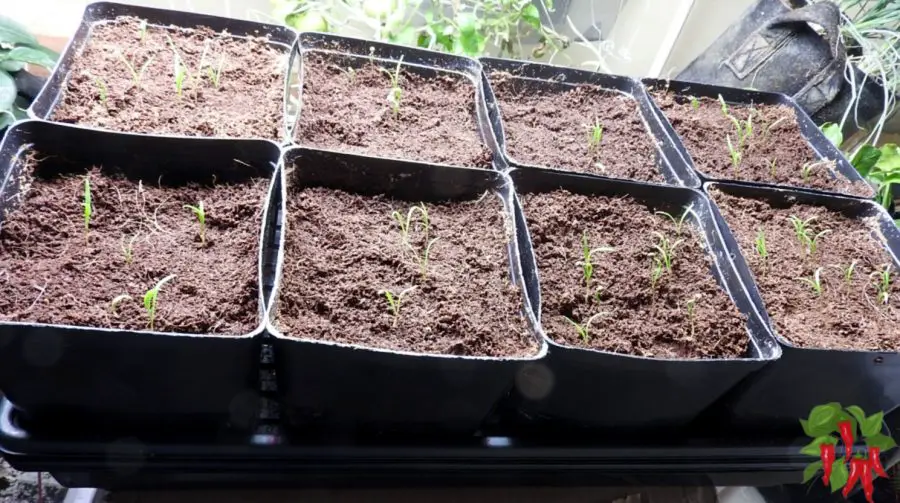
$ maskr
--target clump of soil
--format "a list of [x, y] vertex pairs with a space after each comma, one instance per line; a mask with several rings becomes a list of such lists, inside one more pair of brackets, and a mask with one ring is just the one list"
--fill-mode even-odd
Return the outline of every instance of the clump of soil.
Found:
[[[295, 188], [288, 198], [284, 268], [276, 323], [285, 334], [303, 339], [324, 340], [379, 348], [437, 354], [506, 357], [535, 355], [539, 347], [529, 332], [521, 312], [523, 303], [520, 291], [511, 284], [508, 271], [507, 241], [513, 237], [500, 201], [490, 194], [477, 201], [426, 203], [429, 225], [426, 232], [420, 213], [414, 211], [409, 230], [408, 246], [404, 244], [400, 227], [392, 212], [397, 211], [405, 218], [413, 204], [384, 197], [367, 197], [321, 188]], [[399, 313], [395, 317], [383, 292], [403, 293]], [[423, 278], [420, 260], [427, 245], [432, 242]]]
[[[747, 354], [749, 342], [743, 317], [724, 290], [720, 288], [711, 272], [712, 261], [705, 250], [700, 234], [687, 222], [680, 228], [667, 217], [629, 198], [590, 197], [558, 190], [548, 193], [526, 195], [523, 201], [541, 281], [542, 303], [542, 324], [547, 335], [557, 343], [634, 355], [667, 358], [739, 358]], [[667, 238], [674, 249], [671, 272], [664, 269], [655, 283], [651, 277], [661, 236]], [[588, 248], [595, 251], [591, 256], [593, 270], [589, 284], [585, 284], [584, 261], [585, 235]], [[584, 340], [568, 318], [582, 325], [599, 313], [588, 327], [588, 341]]]
[[[781, 336], [799, 347], [812, 348], [899, 351], [900, 343], [896, 328], [900, 322], [900, 285], [897, 279], [897, 269], [886, 251], [876, 237], [875, 223], [851, 218], [823, 207], [796, 203], [771, 203], [763, 200], [737, 197], [713, 189], [712, 195], [731, 229], [752, 272], [775, 328]], [[798, 236], [790, 217], [795, 217], [808, 222], [807, 235], [811, 238], [822, 232], [827, 232], [817, 240], [814, 253]], [[891, 264], [891, 279], [887, 304], [878, 297], [880, 274]], [[823, 290], [819, 295], [808, 280], [813, 280], [818, 269]], [[764, 238], [767, 257], [763, 258], [756, 249], [761, 234]]]
[[[143, 303], [144, 294], [169, 274], [176, 276], [160, 289], [154, 329], [165, 332], [243, 335], [258, 327], [258, 247], [261, 220], [268, 179], [253, 179], [234, 184], [191, 183], [184, 185], [167, 185], [165, 178], [140, 180], [127, 176], [121, 169], [108, 166], [87, 168], [66, 163], [58, 158], [33, 154], [24, 162], [19, 206], [8, 213], [0, 231], [0, 320], [135, 330], [148, 330], [149, 319]], [[203, 200], [206, 221], [205, 244], [201, 244], [198, 219], [185, 205], [196, 205]], [[89, 177], [92, 206], [89, 229], [86, 233], [83, 207], [85, 176]], [[112, 307], [114, 298], [128, 295]]]
[[[283, 84], [288, 47], [273, 44], [262, 38], [239, 38], [202, 27], [194, 29], [148, 26], [144, 30], [138, 18], [120, 17], [112, 22], [94, 25], [83, 52], [75, 58], [58, 107], [51, 114], [53, 120], [129, 132], [144, 133], [261, 138], [280, 141], [283, 134]], [[176, 88], [176, 59], [184, 75], [180, 95]]]
[[[569, 86], [560, 84], [551, 88], [547, 83], [531, 81], [500, 72], [491, 75], [490, 80], [502, 117], [507, 152], [511, 158], [519, 163], [612, 177], [657, 182], [664, 181], [658, 166], [659, 151], [640, 113], [638, 104], [631, 96], [589, 85]], [[592, 143], [594, 126], [602, 127], [599, 144]]]
[[[746, 121], [752, 114], [750, 133], [741, 146], [739, 128], [723, 111], [721, 103], [717, 100], [703, 97], [694, 98], [660, 90], [652, 93], [654, 100], [673, 127], [690, 155], [697, 170], [710, 178], [786, 185], [811, 188], [863, 196], [871, 195], [871, 188], [863, 182], [851, 182], [838, 173], [834, 160], [821, 160], [803, 136], [793, 108], [780, 105], [753, 105], [727, 104], [727, 113], [741, 123], [742, 131], [747, 132]], [[732, 150], [741, 154], [736, 166], [731, 154]], [[732, 143], [732, 149], [728, 148], [728, 136]]]
[[393, 96], [392, 76], [397, 70], [396, 65], [381, 67], [365, 59], [311, 52], [303, 55], [303, 72], [302, 103], [295, 135], [297, 143], [308, 146], [361, 154], [470, 167], [491, 168], [491, 156], [478, 135], [475, 106], [476, 95], [474, 83], [462, 75], [448, 72], [422, 74], [401, 65], [398, 81], [400, 92], [399, 107], [396, 112], [388, 96]]

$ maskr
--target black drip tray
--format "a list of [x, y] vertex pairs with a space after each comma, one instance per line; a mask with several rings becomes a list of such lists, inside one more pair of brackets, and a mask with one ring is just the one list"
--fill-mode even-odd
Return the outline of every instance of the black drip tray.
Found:
[[206, 487], [239, 486], [294, 487], [487, 486], [580, 484], [584, 486], [683, 485], [772, 485], [797, 483], [809, 458], [798, 454], [803, 439], [766, 440], [757, 438], [691, 437], [669, 441], [659, 438], [647, 443], [644, 435], [620, 436], [616, 444], [596, 440], [596, 435], [574, 433], [544, 434], [499, 424], [488, 434], [464, 438], [393, 437], [289, 439], [270, 428], [267, 435], [250, 435], [233, 432], [192, 433], [156, 432], [125, 437], [95, 433], [77, 433], [78, 425], [49, 428], [19, 424], [15, 408], [6, 400], [0, 401], [0, 447], [11, 466], [21, 471], [49, 471], [65, 485], [121, 489], [155, 487]]

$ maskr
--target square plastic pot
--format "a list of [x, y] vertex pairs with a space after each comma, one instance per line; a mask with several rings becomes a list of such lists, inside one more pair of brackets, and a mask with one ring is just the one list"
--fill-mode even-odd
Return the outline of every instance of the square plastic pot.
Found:
[[[648, 134], [656, 147], [656, 166], [664, 178], [666, 184], [690, 187], [700, 187], [700, 180], [691, 168], [685, 165], [675, 145], [671, 143], [670, 137], [657, 120], [652, 102], [641, 82], [629, 77], [605, 74], [543, 64], [495, 58], [479, 58], [484, 70], [481, 77], [486, 102], [488, 123], [496, 150], [506, 168], [513, 165], [521, 169], [540, 169], [575, 174], [580, 174], [558, 169], [551, 166], [541, 166], [525, 163], [511, 157], [506, 148], [506, 140], [500, 106], [490, 85], [490, 75], [497, 72], [504, 72], [549, 92], [564, 93], [580, 85], [591, 85], [618, 92], [633, 98], [637, 103]], [[598, 175], [584, 174], [583, 176], [606, 178]]]
[[[267, 37], [272, 45], [281, 47], [287, 55], [296, 42], [297, 32], [287, 27], [195, 13], [106, 2], [95, 2], [87, 5], [80, 25], [60, 56], [55, 68], [41, 91], [34, 100], [28, 110], [29, 118], [53, 120], [51, 115], [60, 102], [75, 59], [82, 53], [90, 39], [91, 31], [95, 25], [107, 23], [121, 16], [132, 16], [147, 20], [148, 24], [163, 27], [194, 28], [200, 26], [208, 27], [218, 33], [227, 31], [229, 35], [236, 38], [257, 37]], [[285, 136], [288, 128], [286, 107], [283, 111]], [[290, 74], [290, 65], [285, 70], [286, 82]], [[290, 139], [286, 136], [285, 141]]]
[[[793, 429], [799, 432], [797, 420], [808, 417], [811, 407], [831, 402], [860, 406], [867, 411], [889, 411], [900, 405], [900, 352], [833, 350], [797, 347], [775, 332], [754, 278], [726, 221], [714, 203], [712, 208], [716, 223], [731, 254], [755, 308], [783, 347], [783, 357], [740, 385], [729, 400], [728, 411], [732, 417], [730, 421], [737, 426], [760, 429]], [[900, 231], [883, 207], [871, 201], [803, 192], [721, 183], [709, 183], [704, 190], [717, 190], [733, 196], [783, 203], [809, 204], [824, 207], [855, 219], [868, 219], [877, 226], [870, 238], [880, 242], [892, 257], [895, 268], [900, 267]]]
[[[836, 165], [836, 172], [832, 171], [832, 177], [841, 177], [854, 182], [862, 182], [864, 187], [868, 187], [870, 192], [856, 196], [851, 194], [846, 196], [870, 198], [876, 194], [834, 144], [829, 141], [804, 110], [790, 97], [783, 94], [748, 90], [688, 82], [646, 78], [641, 81], [649, 89], [665, 89], [679, 96], [690, 96], [717, 99], [721, 96], [728, 104], [753, 105], [778, 105], [785, 106], [794, 110], [801, 134], [819, 158], [834, 160]], [[664, 114], [654, 103], [653, 107], [656, 119], [685, 164], [695, 171], [703, 181], [725, 182], [756, 187], [776, 187], [825, 194], [829, 192], [807, 187], [739, 181], [728, 179], [715, 178], [697, 169], [690, 154]]]
[[[532, 367], [532, 379], [544, 380], [545, 396], [525, 400], [521, 406], [528, 415], [560, 425], [589, 428], [614, 428], [616, 432], [631, 430], [667, 430], [685, 426], [744, 378], [780, 357], [781, 350], [752, 304], [714, 222], [710, 201], [698, 190], [525, 169], [510, 171], [517, 195], [515, 209], [520, 232], [526, 232], [527, 216], [517, 198], [524, 194], [543, 193], [560, 189], [589, 196], [630, 197], [639, 202], [652, 204], [664, 211], [678, 212], [690, 204], [696, 214], [688, 220], [700, 234], [708, 255], [714, 260], [711, 273], [747, 320], [748, 353], [741, 359], [670, 359], [642, 357], [597, 350], [578, 348], [554, 342], [541, 331], [549, 346], [546, 368]], [[528, 294], [534, 303], [532, 309], [540, 319], [540, 279], [526, 277], [528, 286], [539, 289]], [[522, 253], [523, 269], [539, 272], [529, 247]], [[530, 393], [520, 393], [527, 398]]]
[[[472, 435], [512, 387], [517, 374], [526, 363], [540, 360], [546, 354], [546, 344], [534, 333], [540, 347], [534, 356], [521, 358], [476, 357], [427, 354], [371, 348], [352, 344], [294, 338], [277, 329], [278, 296], [285, 257], [282, 244], [278, 257], [275, 289], [267, 318], [267, 331], [274, 336], [279, 391], [282, 396], [289, 425], [306, 432], [323, 431], [340, 435], [359, 433], [375, 434]], [[491, 170], [460, 168], [389, 160], [303, 148], [293, 148], [285, 152], [283, 173], [293, 167], [290, 183], [310, 187], [325, 187], [365, 195], [383, 194], [401, 200], [433, 202], [451, 200], [476, 200], [489, 190], [501, 199], [504, 210], [512, 217], [510, 184], [505, 174]], [[520, 247], [529, 245], [512, 238], [508, 244], [510, 281], [523, 290], [522, 315], [532, 331], [537, 323], [530, 309], [519, 259]], [[286, 215], [289, 195], [283, 188], [281, 212]]]
[[[263, 293], [259, 293], [259, 324], [252, 332], [239, 336], [201, 335], [20, 322], [0, 322], [0, 389], [30, 421], [84, 420], [115, 432], [148, 426], [157, 430], [170, 426], [185, 428], [250, 427], [258, 414], [255, 367], [259, 354], [258, 337], [264, 330]], [[120, 165], [153, 181], [163, 175], [172, 180], [209, 180], [212, 175], [223, 183], [252, 176], [271, 177], [273, 183], [280, 152], [278, 144], [263, 140], [196, 139], [156, 137], [101, 131], [40, 121], [23, 121], [13, 125], [0, 146], [0, 174], [4, 183], [0, 192], [3, 215], [15, 210], [24, 150], [32, 147], [46, 156], [54, 155], [87, 165]], [[260, 263], [258, 273], [262, 284], [262, 258], [272, 233], [262, 226], [278, 208], [270, 183], [260, 227]], [[234, 159], [247, 163], [237, 169]]]
[[[300, 105], [296, 115], [298, 120], [303, 111], [303, 56], [309, 52], [326, 53], [349, 58], [357, 68], [371, 61], [382, 64], [389, 68], [396, 67], [398, 61], [405, 71], [412, 72], [425, 77], [437, 76], [450, 73], [463, 76], [472, 83], [474, 91], [474, 107], [476, 115], [475, 119], [479, 135], [487, 148], [496, 156], [498, 151], [489, 126], [483, 88], [480, 83], [482, 71], [481, 65], [477, 60], [457, 55], [406, 46], [378, 42], [315, 32], [301, 32], [291, 54], [289, 68], [298, 67], [300, 93], [299, 98]], [[415, 131], [409, 131], [410, 141], [416, 141]], [[297, 127], [294, 123], [289, 141], [294, 142], [293, 131]], [[413, 162], [421, 161], [405, 159], [397, 159]], [[295, 63], [295, 59], [299, 59], [299, 63]]]

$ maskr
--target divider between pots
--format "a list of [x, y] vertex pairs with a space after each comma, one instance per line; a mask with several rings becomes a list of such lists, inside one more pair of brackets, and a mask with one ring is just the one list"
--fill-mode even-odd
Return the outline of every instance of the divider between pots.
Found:
[[[692, 209], [689, 222], [699, 231], [706, 253], [712, 260], [712, 272], [717, 282], [747, 321], [744, 327], [749, 342], [747, 352], [743, 357], [731, 359], [652, 358], [578, 347], [553, 341], [541, 330], [549, 345], [548, 356], [550, 391], [544, 398], [523, 401], [522, 408], [531, 416], [549, 421], [545, 426], [603, 428], [615, 427], [617, 431], [666, 428], [677, 428], [688, 423], [741, 380], [780, 356], [781, 350], [754, 309], [715, 227], [708, 199], [696, 190], [528, 169], [515, 169], [510, 172], [517, 194], [515, 205], [521, 234], [530, 232], [520, 224], [528, 221], [527, 209], [522, 208], [521, 198], [528, 194], [542, 194], [561, 189], [574, 194], [615, 198], [627, 196], [637, 201], [676, 214], [686, 206]], [[533, 310], [543, 323], [539, 271], [535, 264], [536, 276], [529, 286], [539, 288], [529, 293]], [[522, 255], [525, 270], [536, 263], [534, 252], [529, 250]]]
[[[195, 13], [122, 4], [111, 2], [96, 2], [87, 5], [81, 22], [75, 34], [68, 42], [48, 80], [28, 110], [29, 118], [55, 120], [52, 116], [59, 105], [71, 76], [73, 64], [82, 54], [90, 41], [93, 28], [98, 25], [109, 23], [122, 16], [131, 16], [146, 20], [150, 26], [190, 29], [200, 27], [207, 27], [218, 33], [225, 33], [232, 38], [266, 37], [270, 46], [281, 48], [286, 56], [297, 39], [297, 33], [288, 27]], [[195, 136], [190, 134], [176, 135], [161, 133], [144, 133], [149, 135], [168, 136]], [[284, 74], [284, 81], [289, 79], [290, 67], [286, 67]], [[134, 62], [134, 70], [142, 73], [141, 64]], [[281, 115], [286, 121], [287, 109], [282, 107]], [[101, 100], [106, 101], [102, 96], [110, 91], [101, 91]], [[90, 124], [84, 124], [88, 127], [95, 127]]]
[[[713, 198], [713, 214], [726, 246], [730, 252], [754, 306], [783, 348], [783, 357], [747, 380], [729, 395], [727, 409], [733, 423], [739, 427], [775, 430], [795, 428], [797, 419], [806, 416], [814, 405], [833, 402], [857, 405], [866, 410], [890, 411], [900, 405], [900, 387], [895, 378], [900, 362], [900, 354], [888, 351], [806, 348], [798, 346], [778, 334], [771, 319], [755, 278], [729, 224]], [[900, 266], [900, 232], [884, 209], [874, 202], [853, 198], [799, 191], [716, 182], [706, 184], [704, 189], [708, 194], [716, 192], [745, 199], [762, 200], [777, 206], [790, 207], [800, 204], [823, 208], [854, 219], [867, 220], [872, 227], [871, 239], [880, 243], [892, 258], [894, 271]], [[825, 288], [835, 288], [835, 284], [826, 280]]]
[[[495, 58], [479, 58], [484, 68], [481, 80], [487, 108], [487, 122], [497, 143], [497, 154], [506, 166], [514, 165], [521, 169], [543, 169], [578, 174], [577, 172], [515, 159], [509, 154], [507, 133], [505, 131], [501, 104], [491, 83], [491, 76], [500, 73], [509, 74], [512, 79], [519, 80], [549, 94], [557, 94], [574, 90], [582, 86], [594, 86], [606, 91], [612, 91], [629, 97], [635, 101], [646, 135], [654, 147], [655, 165], [663, 179], [656, 183], [693, 187], [700, 187], [700, 180], [692, 170], [682, 163], [680, 155], [659, 123], [652, 108], [652, 102], [640, 82], [629, 77], [605, 74], [543, 64]], [[583, 124], [586, 143], [592, 134], [599, 137], [591, 148], [599, 148], [604, 136], [603, 123], [593, 134], [591, 130], [592, 124]], [[601, 173], [579, 173], [604, 178], [613, 178]], [[565, 114], [578, 114], [573, 110], [565, 110]], [[584, 122], [592, 122], [594, 118], [588, 117]]]
[[[0, 145], [0, 165], [4, 171], [3, 195], [7, 205], [5, 220], [21, 201], [19, 194], [25, 152], [33, 149], [47, 159], [71, 162], [75, 168], [97, 166], [114, 171], [119, 169], [151, 184], [207, 183], [236, 184], [245, 179], [257, 178], [262, 187], [255, 241], [256, 320], [252, 329], [240, 335], [203, 334], [108, 328], [16, 321], [0, 322], [0, 388], [32, 421], [57, 420], [60, 414], [86, 419], [111, 431], [124, 431], [142, 425], [211, 429], [226, 427], [249, 428], [257, 418], [254, 353], [258, 354], [258, 337], [264, 330], [262, 259], [267, 245], [265, 223], [274, 207], [273, 190], [280, 150], [276, 143], [260, 140], [198, 139], [160, 137], [111, 132], [30, 120], [14, 124]], [[226, 246], [215, 207], [207, 207], [205, 224], [200, 227], [199, 246]], [[141, 244], [123, 238], [122, 249], [106, 253], [125, 253], [125, 267], [143, 265]], [[103, 208], [83, 218], [109, 218], [102, 184], [84, 190], [92, 194], [91, 205]], [[156, 293], [164, 307], [166, 298], [181, 295], [180, 273]], [[108, 316], [140, 313], [140, 309], [127, 306], [141, 301], [122, 297]], [[152, 283], [173, 271], [161, 269], [150, 278]], [[187, 222], [196, 219], [189, 210], [178, 208]], [[205, 225], [211, 225], [205, 234], [211, 241], [203, 244]], [[93, 286], [72, 284], [73, 291]], [[71, 218], [82, 219], [80, 209]], [[140, 194], [141, 181], [134, 184]], [[85, 226], [86, 240], [91, 229]]]
[[[696, 172], [704, 182], [711, 181], [744, 184], [749, 186], [778, 187], [815, 193], [840, 193], [853, 197], [870, 198], [874, 196], [874, 191], [845, 158], [838, 148], [831, 143], [805, 112], [791, 97], [783, 94], [731, 88], [697, 83], [648, 78], [644, 78], [640, 81], [647, 89], [656, 120], [686, 165]], [[671, 122], [655, 101], [652, 93], [657, 90], [663, 90], [683, 99], [692, 99], [707, 98], [718, 101], [720, 97], [728, 104], [746, 105], [779, 106], [787, 107], [793, 111], [801, 134], [817, 158], [821, 160], [834, 160], [837, 173], [829, 169], [829, 174], [834, 178], [848, 181], [854, 185], [842, 188], [837, 187], [832, 190], [815, 188], [807, 186], [738, 180], [731, 177], [716, 177], [704, 172], [698, 168], [682, 139], [676, 132]], [[751, 134], [758, 134], [763, 125], [750, 123]], [[727, 131], [723, 131], [721, 139], [723, 152], [727, 147], [726, 143]], [[738, 132], [734, 131], [732, 139], [734, 145], [738, 144]]]
[[[525, 363], [542, 359], [546, 352], [546, 345], [535, 332], [536, 321], [530, 311], [519, 258], [519, 249], [511, 205], [510, 181], [498, 171], [460, 168], [392, 160], [298, 147], [286, 150], [283, 159], [282, 192], [285, 229], [277, 262], [275, 288], [267, 316], [267, 331], [273, 335], [278, 364], [279, 389], [285, 403], [288, 423], [306, 432], [315, 431], [338, 434], [361, 432], [472, 435], [506, 394]], [[306, 200], [324, 190], [369, 203], [394, 199], [414, 206], [419, 201], [434, 205], [442, 201], [471, 201], [474, 205], [498, 195], [503, 217], [504, 253], [508, 277], [521, 297], [511, 319], [518, 319], [534, 346], [528, 353], [514, 356], [477, 356], [466, 351], [455, 355], [451, 353], [418, 352], [385, 342], [383, 347], [336, 341], [333, 337], [299, 338], [286, 334], [279, 316], [284, 304], [286, 262], [291, 259], [286, 253], [292, 230], [288, 207], [293, 196], [289, 189], [293, 182]], [[402, 309], [391, 311], [380, 286], [372, 294], [372, 307], [365, 307], [370, 300], [362, 291], [354, 294], [362, 316], [368, 311], [379, 313], [366, 330], [387, 338], [398, 322], [405, 323]], [[407, 212], [402, 207], [397, 217], [384, 209], [385, 224], [400, 233], [394, 218], [402, 218]], [[430, 316], [439, 331], [446, 313], [438, 312]], [[325, 313], [331, 312], [332, 304], [323, 298]], [[468, 294], [475, 299], [488, 293], [473, 291]], [[383, 326], [382, 316], [392, 317], [393, 322]], [[430, 284], [416, 286], [426, 295]], [[329, 315], [324, 327], [335, 326]], [[478, 288], [479, 280], [473, 279], [470, 288]], [[441, 215], [437, 213], [426, 218], [426, 223]], [[458, 330], [455, 321], [445, 329]], [[422, 229], [413, 220], [410, 229]], [[451, 239], [438, 233], [438, 239]], [[409, 298], [415, 303], [415, 290]], [[426, 330], [421, 337], [430, 337]]]

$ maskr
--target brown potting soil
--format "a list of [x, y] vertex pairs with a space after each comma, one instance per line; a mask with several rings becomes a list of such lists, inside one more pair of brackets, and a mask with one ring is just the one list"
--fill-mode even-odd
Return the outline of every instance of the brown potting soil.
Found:
[[[94, 25], [83, 52], [75, 58], [58, 107], [52, 113], [52, 120], [130, 132], [147, 133], [261, 138], [280, 141], [283, 134], [283, 93], [287, 48], [269, 43], [263, 38], [240, 38], [215, 32], [207, 28], [187, 29], [151, 26], [142, 31], [140, 19], [131, 17], [121, 17], [109, 23]], [[182, 62], [180, 68], [187, 68], [179, 94], [176, 88], [176, 59]], [[139, 77], [132, 75], [131, 66]]]
[[[136, 330], [148, 330], [149, 318], [143, 303], [144, 294], [169, 275], [176, 276], [159, 289], [154, 330], [166, 332], [243, 335], [258, 327], [258, 253], [262, 211], [269, 180], [253, 178], [242, 184], [210, 184], [166, 185], [164, 181], [127, 179], [118, 168], [74, 166], [51, 156], [39, 162], [40, 154], [31, 154], [23, 170], [21, 204], [6, 215], [0, 235], [0, 320]], [[206, 220], [205, 245], [201, 244], [198, 219], [185, 205], [196, 205], [203, 200]], [[83, 207], [85, 175], [89, 177], [92, 206], [89, 229], [86, 233]], [[113, 306], [114, 298], [130, 295]], [[130, 264], [126, 257], [126, 249], [132, 250]]]
[[[289, 195], [284, 263], [276, 324], [289, 336], [312, 340], [323, 340], [378, 348], [436, 354], [503, 357], [518, 357], [536, 354], [538, 347], [521, 314], [523, 299], [509, 279], [507, 241], [513, 237], [499, 200], [490, 193], [478, 201], [426, 204], [430, 225], [426, 233], [420, 214], [415, 211], [409, 229], [410, 248], [404, 245], [400, 228], [391, 212], [397, 211], [405, 217], [414, 203], [379, 197], [368, 197], [320, 188], [297, 188]], [[394, 316], [384, 292], [389, 291], [401, 298], [398, 316]], [[423, 278], [419, 260], [430, 241], [431, 246]]]
[[295, 138], [298, 143], [308, 146], [361, 154], [470, 167], [491, 168], [491, 156], [478, 135], [475, 107], [476, 98], [474, 84], [464, 76], [448, 72], [426, 75], [413, 72], [402, 66], [399, 73], [400, 103], [396, 114], [388, 98], [392, 93], [392, 75], [397, 65], [382, 67], [367, 61], [360, 66], [361, 58], [311, 52], [303, 56], [303, 74], [302, 101]]
[[[653, 99], [672, 125], [691, 157], [696, 168], [710, 178], [789, 185], [865, 196], [871, 194], [871, 188], [861, 182], [851, 182], [838, 173], [833, 160], [820, 160], [801, 133], [795, 112], [792, 108], [780, 105], [727, 105], [727, 113], [739, 121], [746, 132], [745, 122], [752, 113], [751, 132], [742, 146], [737, 126], [723, 111], [721, 103], [715, 99], [701, 97], [692, 103], [691, 97], [680, 96], [670, 92], [659, 90], [652, 93]], [[741, 154], [736, 168], [728, 144], [729, 136], [734, 150]], [[804, 165], [810, 170], [804, 175]]]
[[[548, 193], [525, 195], [523, 204], [532, 239], [541, 282], [542, 302], [542, 324], [546, 334], [556, 342], [574, 347], [589, 348], [634, 355], [667, 358], [737, 358], [745, 356], [749, 345], [744, 318], [711, 273], [712, 260], [704, 250], [701, 236], [686, 222], [679, 233], [676, 225], [664, 215], [654, 214], [655, 210], [628, 198], [590, 197], [559, 190]], [[654, 286], [651, 274], [661, 235], [675, 244], [671, 271], [663, 273]], [[585, 233], [592, 253], [593, 272], [589, 284], [584, 282], [583, 239]], [[588, 328], [588, 342], [584, 341], [568, 318]]]
[[[875, 222], [850, 218], [822, 207], [803, 204], [776, 204], [752, 198], [741, 198], [713, 190], [712, 195], [732, 231], [753, 274], [777, 333], [798, 347], [813, 348], [894, 351], [900, 350], [897, 327], [900, 322], [900, 288], [896, 267], [876, 237]], [[812, 237], [825, 232], [818, 240], [813, 253], [800, 240], [790, 220], [792, 216], [809, 221], [808, 235]], [[878, 274], [891, 264], [891, 278], [888, 303], [883, 304], [878, 297]], [[823, 293], [817, 294], [809, 281], [818, 269]], [[761, 257], [756, 244], [761, 231], [764, 237], [767, 258]], [[848, 282], [846, 275], [851, 264], [855, 264]]]
[[[589, 85], [548, 89], [545, 84], [526, 80], [504, 73], [494, 73], [489, 78], [500, 109], [506, 141], [506, 150], [510, 157], [519, 163], [619, 178], [659, 182], [664, 180], [658, 166], [658, 149], [643, 120], [637, 103], [631, 96]], [[596, 125], [603, 127], [599, 145], [591, 146], [592, 129]]]

